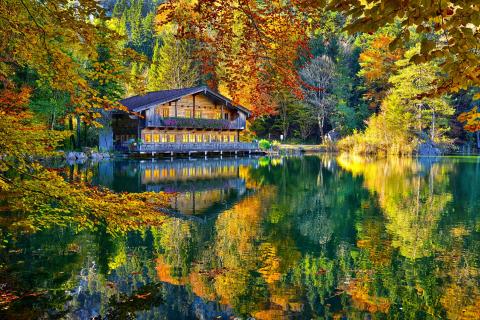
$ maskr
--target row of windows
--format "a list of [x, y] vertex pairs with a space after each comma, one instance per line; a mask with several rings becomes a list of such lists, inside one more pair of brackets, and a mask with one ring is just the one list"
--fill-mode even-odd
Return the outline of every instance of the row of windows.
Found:
[[236, 174], [236, 166], [223, 167], [195, 167], [183, 168], [177, 171], [173, 168], [166, 168], [158, 169], [160, 168], [153, 169], [149, 168], [145, 169], [143, 177], [145, 181], [143, 182], [148, 182], [148, 180], [159, 178], [183, 176], [187, 177], [192, 176], [208, 176], [222, 174], [227, 174], [231, 175]]
[[[179, 142], [187, 143], [198, 142], [235, 142], [235, 133], [227, 134], [198, 134], [186, 133], [182, 134]], [[177, 136], [174, 134], [148, 133], [143, 133], [143, 141], [146, 143], [172, 143], [177, 142]]]
[[[171, 116], [170, 113], [170, 109], [168, 108], [157, 107], [155, 110], [155, 114], [162, 117], [166, 118]], [[187, 118], [192, 118], [192, 114], [193, 110], [187, 110], [189, 109], [185, 110], [184, 117]], [[202, 118], [202, 111], [200, 110], [195, 110], [194, 118]], [[214, 119], [222, 119], [222, 116], [220, 111], [215, 111], [215, 114]], [[227, 120], [229, 119], [229, 114], [225, 112], [223, 118]]]
[[161, 143], [159, 142], [165, 143], [169, 142], [170, 143], [176, 142], [176, 138], [175, 134], [164, 134], [154, 133], [152, 134], [144, 134], [144, 141], [147, 143]]

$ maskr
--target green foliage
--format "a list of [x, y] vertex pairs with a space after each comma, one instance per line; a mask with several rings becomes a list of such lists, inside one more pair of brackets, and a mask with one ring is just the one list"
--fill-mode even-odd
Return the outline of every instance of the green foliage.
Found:
[[147, 87], [148, 91], [152, 91], [166, 89], [176, 89], [196, 86], [199, 81], [199, 72], [198, 67], [192, 56], [193, 46], [185, 40], [176, 39], [172, 31], [162, 33], [162, 42], [157, 41], [154, 48], [152, 63], [148, 72], [148, 83]]
[[382, 102], [381, 113], [371, 117], [368, 121], [368, 126], [364, 133], [356, 133], [340, 142], [339, 147], [345, 151], [357, 153], [408, 154], [414, 153], [421, 142], [430, 141], [436, 143], [450, 143], [444, 134], [448, 131], [448, 117], [453, 115], [454, 111], [446, 97], [430, 97], [422, 95], [434, 89], [437, 82], [440, 68], [433, 62], [414, 64], [410, 62], [410, 57], [420, 49], [415, 47], [405, 53], [405, 57], [396, 63], [398, 71], [388, 79], [392, 87]]
[[259, 147], [263, 150], [269, 150], [271, 147], [271, 143], [270, 141], [265, 139], [261, 139], [259, 142]]

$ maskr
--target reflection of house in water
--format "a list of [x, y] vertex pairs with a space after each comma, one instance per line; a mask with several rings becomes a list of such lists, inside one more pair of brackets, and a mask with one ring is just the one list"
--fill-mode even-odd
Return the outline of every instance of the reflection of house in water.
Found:
[[204, 160], [180, 160], [172, 161], [140, 162], [140, 169], [141, 175], [140, 180], [146, 191], [161, 192], [173, 192], [177, 193], [172, 202], [173, 208], [184, 213], [195, 214], [216, 211], [232, 204], [245, 194], [247, 190], [243, 172], [246, 167], [256, 165], [257, 161], [253, 159], [208, 159]]

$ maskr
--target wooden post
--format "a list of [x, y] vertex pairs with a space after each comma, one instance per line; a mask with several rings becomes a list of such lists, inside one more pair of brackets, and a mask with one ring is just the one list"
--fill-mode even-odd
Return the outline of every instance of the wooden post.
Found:
[[195, 118], [195, 95], [193, 95], [193, 109], [192, 118]]
[[176, 99], [174, 103], [174, 107], [175, 117], [177, 117], [178, 116], [177, 111], [177, 101]]

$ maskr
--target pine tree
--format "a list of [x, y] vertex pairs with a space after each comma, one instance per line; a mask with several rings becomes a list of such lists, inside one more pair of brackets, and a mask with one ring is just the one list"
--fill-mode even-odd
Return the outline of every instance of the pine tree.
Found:
[[147, 90], [152, 91], [166, 89], [172, 89], [196, 86], [199, 81], [199, 74], [198, 67], [193, 58], [191, 45], [187, 41], [176, 39], [172, 33], [166, 33], [163, 38], [163, 44], [161, 47], [157, 41], [154, 51], [152, 61], [148, 76], [148, 81]]

